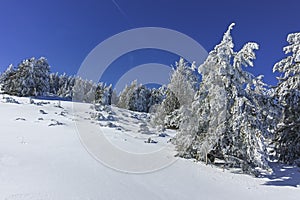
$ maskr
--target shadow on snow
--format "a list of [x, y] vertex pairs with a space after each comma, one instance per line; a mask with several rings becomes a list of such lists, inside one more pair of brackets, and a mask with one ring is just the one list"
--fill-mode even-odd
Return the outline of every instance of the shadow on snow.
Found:
[[300, 187], [300, 171], [299, 167], [290, 165], [282, 164], [274, 162], [270, 163], [270, 165], [271, 169], [272, 167], [273, 173], [270, 175], [266, 175], [265, 177], [269, 179], [271, 179], [265, 183], [264, 184], [264, 185], [273, 186], [281, 186], [296, 187]]

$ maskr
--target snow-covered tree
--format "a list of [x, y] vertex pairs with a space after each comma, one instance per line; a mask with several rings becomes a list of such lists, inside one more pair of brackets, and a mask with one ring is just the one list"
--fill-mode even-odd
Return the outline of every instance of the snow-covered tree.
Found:
[[19, 96], [37, 96], [46, 95], [49, 91], [49, 74], [50, 68], [46, 59], [42, 57], [38, 59], [33, 58], [24, 60], [19, 64], [17, 69], [13, 70], [10, 66], [6, 73], [4, 73], [3, 88], [2, 88], [6, 93]]
[[195, 94], [198, 89], [199, 85], [199, 78], [195, 71], [195, 62], [191, 66], [186, 62], [185, 62], [183, 58], [180, 58], [179, 62], [176, 63], [170, 78], [170, 83], [168, 84], [164, 100], [162, 101], [161, 106], [157, 109], [158, 111], [154, 117], [153, 122], [160, 126], [164, 126], [167, 128], [171, 128], [178, 129], [181, 122], [182, 112], [186, 109], [190, 108]]
[[50, 88], [49, 90], [50, 94], [57, 95], [59, 88], [59, 77], [58, 73], [51, 73], [49, 76], [49, 82]]
[[119, 100], [117, 106], [121, 108], [128, 109], [129, 109], [130, 99], [133, 94], [133, 93], [137, 88], [137, 82], [136, 80], [132, 82], [130, 86], [127, 86], [127, 84], [121, 93], [119, 97]]
[[117, 105], [117, 104], [119, 100], [119, 98], [117, 94], [117, 91], [115, 89], [112, 91], [111, 98], [111, 105]]
[[118, 107], [124, 108], [129, 110], [141, 112], [148, 112], [149, 110], [149, 101], [151, 96], [151, 92], [148, 88], [143, 85], [138, 85], [136, 80], [132, 82], [130, 86], [126, 86], [120, 95], [118, 103]]
[[276, 152], [278, 157], [280, 161], [292, 164], [291, 163], [295, 162], [300, 163], [300, 33], [293, 33], [288, 35], [287, 40], [289, 44], [288, 46], [284, 47], [284, 51], [288, 56], [280, 61], [274, 65], [273, 71], [276, 71], [282, 73], [282, 77], [278, 77], [279, 82], [276, 88], [275, 93], [279, 103], [282, 108], [282, 113], [281, 118], [276, 130]]
[[95, 90], [95, 103], [96, 103], [104, 105], [111, 105], [112, 101], [112, 97], [113, 93], [112, 89], [112, 85], [107, 86], [103, 83], [98, 83]]
[[65, 74], [63, 74], [59, 76], [59, 80], [58, 82], [59, 88], [56, 94], [57, 96], [69, 99], [72, 99], [73, 95], [73, 88], [77, 79], [79, 79], [79, 77], [69, 76], [64, 73]]
[[157, 111], [157, 107], [162, 103], [165, 98], [166, 88], [165, 86], [161, 86], [160, 88], [152, 88], [150, 92], [151, 94], [150, 93], [149, 103], [148, 108], [149, 106], [149, 112], [151, 112], [153, 113]]
[[135, 89], [131, 94], [129, 97], [128, 106], [129, 110], [131, 110], [141, 112], [148, 112], [149, 108], [149, 103], [150, 95], [150, 90], [143, 85], [140, 85], [135, 88]]
[[95, 102], [96, 86], [92, 81], [84, 80], [82, 78], [78, 77], [75, 79], [75, 83], [73, 88], [72, 89], [73, 94], [72, 99], [73, 101], [90, 103]]
[[193, 72], [194, 68], [190, 67], [187, 62], [185, 62], [183, 58], [180, 58], [179, 62], [176, 62], [176, 66], [177, 67], [173, 68], [173, 72], [171, 75], [170, 82], [168, 86], [168, 87], [174, 96], [175, 95], [179, 102], [180, 106], [187, 105], [191, 105], [196, 90], [198, 86], [199, 81], [197, 77]]
[[253, 100], [254, 105], [260, 109], [255, 109], [257, 110], [256, 115], [258, 119], [261, 123], [263, 127], [262, 129], [264, 137], [268, 139], [274, 139], [274, 130], [278, 123], [278, 117], [280, 114], [280, 108], [277, 103], [276, 105], [274, 89], [270, 87], [270, 86], [263, 82], [263, 75], [259, 75], [261, 76], [256, 77], [252, 80], [252, 84], [247, 84], [246, 89], [246, 93], [249, 99], [253, 99]]
[[102, 100], [102, 104], [107, 105], [111, 105], [112, 103], [112, 101], [113, 91], [111, 83], [109, 86], [105, 87], [104, 94], [104, 98]]
[[34, 95], [39, 96], [46, 95], [48, 94], [50, 90], [49, 79], [50, 67], [46, 58], [42, 57], [34, 61], [34, 68], [33, 75], [35, 87], [36, 94]]
[[228, 165], [232, 166], [241, 167], [245, 171], [249, 172], [256, 167], [267, 168], [266, 156], [264, 151], [264, 147], [261, 123], [256, 117], [257, 112], [257, 108], [252, 99], [246, 94], [245, 86], [252, 82], [253, 77], [250, 73], [243, 71], [242, 66], [253, 66], [252, 60], [255, 59], [255, 55], [254, 50], [258, 49], [257, 43], [247, 43], [239, 52], [234, 52], [233, 48], [234, 46], [231, 35], [231, 30], [234, 24], [231, 24], [225, 33], [221, 42], [210, 52], [208, 57], [204, 63], [198, 68], [199, 72], [202, 76], [202, 83], [193, 103], [191, 110], [186, 110], [179, 133], [174, 141], [178, 148], [180, 156], [189, 157], [193, 157], [204, 161], [213, 160], [212, 158], [217, 157], [224, 159]]
[[3, 74], [1, 74], [0, 79], [1, 88], [3, 92], [8, 94], [17, 95], [16, 86], [16, 82], [17, 80], [16, 75], [16, 71], [13, 66], [14, 65], [9, 65], [9, 66]]

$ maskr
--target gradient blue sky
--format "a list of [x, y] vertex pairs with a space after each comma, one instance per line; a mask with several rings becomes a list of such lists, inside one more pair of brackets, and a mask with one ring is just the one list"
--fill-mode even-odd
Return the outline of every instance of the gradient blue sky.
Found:
[[[296, 0], [274, 1], [253, 0], [249, 1], [218, 1], [210, 0], [206, 1], [188, 0], [113, 0], [59, 0], [29, 0], [25, 1], [17, 0], [0, 0], [0, 70], [2, 71], [11, 63], [16, 65], [24, 58], [46, 56], [53, 72], [75, 74], [86, 56], [94, 47], [104, 40], [113, 35], [132, 28], [152, 26], [173, 29], [181, 32], [191, 37], [197, 41], [209, 52], [220, 40], [228, 25], [232, 22], [236, 22], [233, 35], [237, 50], [247, 41], [254, 41], [260, 43], [260, 49], [257, 53], [257, 58], [254, 69], [249, 70], [256, 75], [264, 73], [266, 82], [270, 84], [276, 84], [275, 75], [271, 73], [273, 65], [284, 56], [282, 49], [286, 44], [286, 37], [288, 33], [300, 31], [300, 2]], [[140, 52], [139, 56], [134, 54], [118, 63], [129, 68], [137, 63], [150, 62]], [[157, 55], [157, 62], [172, 64], [175, 60], [173, 55]], [[152, 58], [157, 52], [145, 53]]]

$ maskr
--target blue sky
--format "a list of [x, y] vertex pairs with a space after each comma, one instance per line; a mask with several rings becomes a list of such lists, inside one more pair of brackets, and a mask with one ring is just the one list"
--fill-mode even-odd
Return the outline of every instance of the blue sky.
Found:
[[[134, 28], [143, 27], [163, 27], [179, 31], [193, 38], [209, 51], [219, 42], [228, 25], [232, 22], [237, 23], [232, 33], [237, 50], [247, 41], [254, 41], [260, 43], [260, 49], [257, 53], [257, 58], [254, 69], [249, 70], [256, 75], [264, 73], [266, 82], [270, 84], [276, 84], [275, 75], [271, 73], [273, 65], [284, 56], [282, 49], [286, 44], [286, 37], [288, 33], [300, 31], [300, 2], [295, 0], [273, 1], [254, 0], [250, 1], [228, 1], [166, 0], [88, 0], [83, 1], [77, 0], [54, 0], [50, 1], [38, 0], [0, 0], [0, 68], [2, 72], [10, 63], [16, 65], [24, 58], [46, 56], [53, 72], [76, 74], [85, 57], [98, 44], [108, 38], [120, 32]], [[170, 64], [174, 63], [174, 55], [157, 54], [157, 52], [131, 54], [116, 64], [128, 67], [125, 71], [137, 64], [148, 62], [154, 57], [159, 62]], [[109, 76], [104, 79], [109, 81], [115, 78]]]

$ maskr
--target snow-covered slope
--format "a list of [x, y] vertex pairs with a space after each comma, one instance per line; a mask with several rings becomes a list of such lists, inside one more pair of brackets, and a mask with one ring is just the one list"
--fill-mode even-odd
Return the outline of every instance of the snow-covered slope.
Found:
[[[101, 130], [101, 134], [113, 145], [125, 152], [139, 155], [143, 155], [165, 149], [164, 154], [166, 159], [174, 153], [172, 146], [169, 142], [174, 132], [167, 132], [168, 137], [160, 137], [149, 124], [148, 115], [131, 112], [113, 107], [109, 110], [102, 110], [96, 113], [98, 120], [91, 118], [90, 114], [95, 113], [88, 104], [75, 104], [76, 111], [74, 115], [72, 102], [61, 102], [61, 108], [56, 100], [34, 100], [35, 104], [30, 104], [29, 98], [19, 98], [13, 97], [19, 104], [9, 99], [4, 99], [0, 95], [0, 200], [87, 200], [120, 199], [124, 200], [157, 199], [170, 199], [174, 200], [193, 199], [274, 199], [300, 199], [300, 168], [277, 165], [273, 166], [275, 174], [264, 178], [258, 178], [231, 172], [200, 163], [196, 163], [190, 160], [178, 159], [168, 165], [148, 173], [129, 173], [124, 170], [117, 170], [108, 163], [99, 162], [90, 148], [83, 140], [82, 136], [87, 136], [95, 137], [89, 131]], [[90, 128], [84, 129], [84, 134], [80, 133], [83, 129], [79, 128], [81, 123], [90, 124]], [[113, 157], [110, 151], [102, 152], [108, 157]], [[144, 143], [150, 139], [158, 143]], [[123, 162], [121, 158], [114, 159]], [[142, 163], [131, 163], [138, 165]]]

